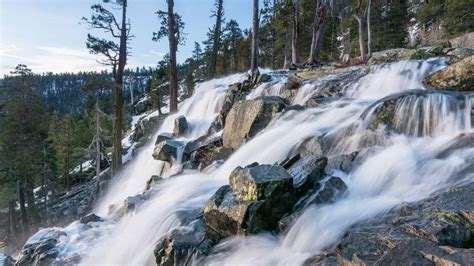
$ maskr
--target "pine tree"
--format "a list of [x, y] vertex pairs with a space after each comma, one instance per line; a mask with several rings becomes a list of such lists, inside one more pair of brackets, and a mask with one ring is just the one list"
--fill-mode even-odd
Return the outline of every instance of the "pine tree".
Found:
[[127, 0], [121, 0], [114, 3], [107, 0], [104, 0], [105, 3], [113, 4], [121, 8], [121, 19], [120, 24], [112, 12], [97, 4], [91, 7], [93, 13], [90, 19], [82, 18], [91, 28], [103, 30], [108, 33], [114, 38], [119, 39], [119, 43], [95, 37], [88, 33], [86, 45], [92, 54], [100, 54], [106, 59], [97, 61], [101, 63], [112, 67], [112, 71], [115, 83], [114, 89], [115, 99], [115, 112], [114, 123], [113, 146], [113, 153], [112, 168], [114, 172], [119, 170], [122, 166], [122, 144], [123, 116], [123, 85], [124, 70], [126, 65], [128, 53], [127, 44], [131, 37], [130, 32], [130, 23], [127, 17]]

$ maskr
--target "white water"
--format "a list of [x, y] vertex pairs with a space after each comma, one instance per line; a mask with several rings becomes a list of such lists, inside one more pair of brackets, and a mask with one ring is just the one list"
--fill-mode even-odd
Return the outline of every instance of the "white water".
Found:
[[[347, 90], [347, 97], [324, 106], [299, 112], [291, 111], [283, 115], [265, 130], [241, 147], [219, 168], [207, 174], [187, 172], [168, 179], [156, 186], [152, 197], [148, 200], [133, 214], [126, 215], [118, 221], [87, 229], [75, 230], [79, 236], [70, 237], [62, 243], [64, 256], [70, 256], [76, 252], [82, 255], [84, 265], [98, 264], [143, 265], [154, 263], [153, 249], [157, 241], [174, 227], [180, 226], [175, 211], [202, 208], [207, 199], [221, 186], [228, 183], [228, 176], [235, 167], [247, 165], [254, 162], [265, 163], [274, 163], [282, 160], [308, 137], [320, 135], [329, 132], [335, 134], [354, 124], [360, 125], [359, 117], [376, 100], [389, 94], [422, 87], [421, 80], [429, 72], [443, 66], [435, 63], [404, 62], [383, 68], [373, 68], [371, 73]], [[442, 160], [436, 158], [436, 153], [459, 133], [469, 130], [465, 124], [448, 124], [456, 130], [443, 130], [447, 125], [439, 123], [440, 130], [433, 133], [431, 137], [416, 138], [402, 135], [394, 135], [384, 139], [384, 145], [371, 154], [360, 166], [348, 175], [342, 177], [349, 189], [347, 195], [335, 204], [308, 208], [284, 236], [263, 235], [233, 238], [219, 245], [217, 252], [201, 263], [217, 265], [227, 264], [264, 265], [286, 264], [291, 265], [302, 263], [305, 259], [337, 243], [347, 229], [356, 222], [367, 220], [386, 211], [404, 201], [417, 201], [438, 190], [446, 188], [462, 180], [453, 180], [452, 176], [474, 158], [474, 151], [468, 150]], [[244, 75], [236, 75], [231, 77], [202, 84], [193, 97], [183, 104], [177, 115], [185, 115], [192, 128], [186, 138], [195, 138], [205, 134], [210, 124], [215, 117], [223, 99], [223, 93], [228, 85], [242, 79]], [[128, 196], [141, 192], [147, 179], [159, 170], [158, 163], [151, 158], [153, 144], [149, 144], [122, 175], [118, 178], [97, 209], [103, 213], [111, 203], [119, 202]], [[157, 132], [171, 132], [174, 116], [169, 116]], [[352, 145], [341, 145], [338, 152], [351, 152], [361, 139], [351, 139]], [[442, 115], [452, 115], [467, 114], [471, 110], [446, 110]], [[427, 101], [431, 109], [440, 101]], [[299, 102], [313, 92], [305, 91]], [[278, 93], [278, 89], [274, 89], [271, 93]]]

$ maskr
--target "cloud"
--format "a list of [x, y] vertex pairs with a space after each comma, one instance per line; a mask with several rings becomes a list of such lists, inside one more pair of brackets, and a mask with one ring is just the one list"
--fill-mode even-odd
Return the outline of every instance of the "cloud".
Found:
[[36, 73], [51, 72], [57, 73], [62, 72], [97, 71], [107, 68], [105, 66], [101, 65], [95, 60], [99, 57], [89, 54], [86, 49], [80, 49], [65, 47], [41, 46], [25, 53], [20, 49], [13, 45], [7, 45], [6, 47], [2, 47], [0, 53], [1, 64], [0, 67], [0, 75], [6, 74], [18, 64], [25, 64]]
[[[18, 64], [25, 64], [36, 73], [52, 72], [54, 73], [88, 71], [98, 71], [111, 68], [100, 64], [95, 60], [101, 59], [100, 55], [91, 55], [86, 48], [57, 47], [53, 46], [39, 46], [33, 49], [26, 50], [12, 44], [3, 44], [0, 47], [0, 78], [5, 74], [9, 74]], [[152, 67], [156, 66], [156, 62], [160, 60], [164, 57], [165, 53], [160, 52], [153, 50], [129, 57], [126, 68], [147, 67]]]

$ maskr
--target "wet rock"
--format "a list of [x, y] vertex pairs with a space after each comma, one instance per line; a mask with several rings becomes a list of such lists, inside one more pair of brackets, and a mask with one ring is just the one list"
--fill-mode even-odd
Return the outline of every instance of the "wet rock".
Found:
[[404, 264], [408, 261], [418, 265], [431, 265], [444, 262], [448, 265], [464, 265], [465, 261], [473, 258], [473, 249], [474, 245], [472, 223], [462, 215], [463, 210], [472, 210], [474, 206], [474, 183], [472, 182], [463, 186], [451, 188], [450, 190], [438, 193], [431, 197], [416, 203], [405, 204], [393, 209], [384, 216], [367, 224], [355, 226], [348, 232], [336, 249], [339, 263], [352, 263], [370, 265], [377, 264], [384, 265], [390, 263], [397, 264]]
[[382, 64], [394, 62], [402, 60], [407, 60], [412, 59], [412, 55], [413, 57], [417, 51], [413, 49], [397, 48], [398, 49], [383, 50], [385, 51], [376, 52], [372, 53], [372, 57], [368, 60], [367, 64], [372, 65], [378, 64]]
[[12, 257], [5, 253], [0, 253], [0, 265], [3, 266], [13, 266], [15, 264], [15, 260]]
[[169, 140], [173, 138], [173, 134], [172, 133], [168, 133], [162, 132], [164, 133], [160, 133], [157, 137], [156, 142], [155, 140], [155, 145], [157, 145], [164, 141]]
[[261, 83], [268, 82], [271, 80], [271, 76], [267, 74], [263, 73], [264, 74], [259, 75], [257, 81], [257, 83]]
[[444, 159], [450, 156], [457, 151], [461, 149], [472, 148], [474, 148], [474, 134], [472, 133], [463, 133], [465, 134], [461, 134], [448, 143], [445, 148], [440, 151], [437, 155], [436, 157], [440, 159]]
[[210, 230], [208, 230], [208, 238], [216, 240], [239, 234], [244, 234], [248, 228], [247, 219], [249, 210], [252, 205], [259, 204], [254, 202], [240, 202], [235, 196], [230, 186], [226, 185], [218, 189], [216, 192], [206, 204], [204, 210], [204, 217], [206, 221], [206, 224]]
[[470, 91], [474, 91], [474, 56], [469, 56], [460, 61], [445, 68], [435, 72], [425, 78], [424, 83], [427, 86], [440, 90]]
[[[202, 216], [202, 212], [199, 210], [195, 211], [191, 210], [178, 213], [178, 217], [181, 217], [182, 226], [176, 228], [170, 231], [166, 236], [159, 240], [154, 250], [154, 253], [157, 265], [184, 265], [187, 263], [192, 263], [191, 259], [188, 261], [189, 258], [195, 258], [208, 253], [209, 249], [209, 243], [205, 238], [205, 222]], [[183, 221], [183, 216], [185, 217]]]
[[134, 211], [140, 205], [148, 198], [146, 195], [142, 194], [138, 194], [136, 195], [127, 197], [124, 202], [124, 206], [127, 212], [128, 211]]
[[286, 232], [302, 214], [304, 212], [300, 210], [290, 214], [284, 216], [278, 223], [278, 228], [281, 233]]
[[221, 187], [206, 204], [204, 210], [204, 216], [208, 228], [207, 233], [208, 237], [214, 241], [231, 236], [239, 234], [250, 234], [257, 233], [268, 230], [275, 230], [279, 221], [284, 214], [290, 211], [295, 201], [294, 191], [292, 185], [292, 179], [281, 166], [260, 165], [251, 165], [245, 168], [238, 168], [231, 174], [230, 181], [231, 185]]
[[339, 170], [348, 173], [352, 170], [355, 165], [354, 161], [359, 153], [360, 152], [352, 152], [354, 153], [346, 154], [340, 154], [328, 157], [328, 163], [325, 169], [326, 172], [329, 173], [333, 172], [335, 170]]
[[331, 177], [325, 181], [318, 184], [314, 187], [313, 192], [309, 196], [299, 203], [296, 209], [305, 208], [309, 207], [311, 205], [315, 204], [319, 204], [332, 203], [339, 198], [346, 192], [347, 188], [346, 184], [342, 180], [341, 178], [337, 177]]
[[452, 46], [458, 48], [458, 47], [463, 48], [474, 49], [474, 32], [470, 32], [468, 33], [462, 35], [462, 36], [455, 38], [449, 40]]
[[288, 157], [278, 164], [287, 170], [302, 157], [301, 156], [298, 152], [297, 154], [293, 155], [289, 157]]
[[297, 77], [294, 75], [289, 75], [281, 90], [283, 91], [290, 90], [295, 90], [299, 88], [301, 84]]
[[213, 139], [211, 142], [209, 142], [204, 145], [202, 145], [198, 148], [195, 151], [192, 155], [192, 160], [194, 163], [202, 168], [204, 168], [210, 165], [215, 161], [224, 160], [228, 158], [231, 154], [233, 150], [223, 147], [222, 137]]
[[283, 194], [293, 192], [293, 179], [283, 167], [275, 165], [256, 165], [258, 166], [237, 167], [231, 174], [229, 178], [229, 183], [237, 198], [242, 201], [255, 201], [277, 197]]
[[152, 175], [148, 181], [147, 181], [145, 190], [149, 190], [153, 188], [156, 184], [162, 181], [164, 179], [160, 176], [156, 175]]
[[254, 100], [247, 100], [236, 102], [226, 117], [226, 119], [223, 136], [223, 143], [224, 147], [229, 148], [236, 149], [266, 127], [275, 116], [279, 112], [285, 107], [285, 103], [280, 97], [274, 96], [267, 96], [265, 97], [260, 97]]
[[446, 62], [449, 64], [453, 64], [458, 62], [462, 60], [467, 57], [472, 56], [474, 55], [474, 51], [473, 49], [463, 48], [452, 48], [454, 49], [450, 49], [446, 52], [447, 58]]
[[[419, 126], [424, 124], [425, 115], [423, 106], [427, 105], [426, 101], [421, 101], [424, 99], [428, 99], [428, 97], [441, 96], [445, 96], [449, 101], [449, 108], [455, 109], [463, 109], [465, 104], [465, 97], [459, 93], [446, 91], [424, 90], [412, 90], [404, 92], [390, 95], [375, 102], [371, 105], [362, 113], [361, 118], [367, 122], [367, 127], [372, 130], [377, 129], [380, 125], [384, 126], [387, 131], [404, 134], [417, 137], [429, 134], [435, 129], [436, 123], [430, 123], [431, 128], [426, 128]], [[397, 119], [400, 120], [404, 114], [397, 112], [399, 105], [405, 103], [409, 102], [413, 103], [416, 99], [417, 102], [416, 109], [410, 110], [410, 121], [404, 121], [407, 123], [397, 123]]]
[[322, 266], [336, 266], [340, 265], [337, 260], [336, 254], [334, 253], [327, 253], [323, 252], [322, 254], [319, 254], [308, 259], [302, 264], [305, 266], [315, 265]]
[[314, 107], [319, 107], [328, 104], [337, 100], [339, 98], [335, 97], [329, 97], [319, 96], [315, 96], [306, 101], [304, 104], [305, 107], [313, 108]]
[[173, 136], [178, 137], [176, 136], [180, 136], [184, 134], [188, 128], [188, 123], [186, 119], [183, 115], [182, 115], [175, 118], [174, 123]]
[[21, 251], [18, 259], [16, 263], [18, 265], [48, 265], [52, 264], [55, 259], [59, 254], [59, 251], [57, 247], [57, 243], [59, 242], [61, 237], [67, 237], [65, 232], [55, 228], [46, 228], [48, 229], [43, 229], [34, 235], [30, 237], [23, 247]]
[[314, 136], [316, 137], [311, 137], [307, 139], [302, 143], [298, 149], [298, 153], [300, 153], [302, 157], [303, 156], [312, 155], [321, 155], [323, 154], [322, 137], [320, 136]]
[[185, 145], [184, 143], [180, 141], [171, 140], [167, 140], [161, 142], [157, 145], [156, 146], [153, 153], [153, 158], [157, 160], [165, 161], [169, 163], [173, 163], [172, 162], [177, 160], [180, 153], [182, 153], [183, 157], [182, 159], [186, 156], [187, 156], [184, 152]]
[[224, 99], [224, 102], [217, 118], [216, 119], [213, 123], [212, 127], [216, 132], [224, 128], [226, 122], [226, 118], [235, 103], [241, 100], [245, 100], [246, 96], [246, 93], [241, 90], [242, 84], [238, 83], [230, 86], [230, 88], [227, 92]]
[[297, 196], [301, 196], [314, 186], [318, 182], [322, 179], [325, 173], [324, 172], [327, 162], [327, 158], [322, 156], [316, 155], [308, 155], [301, 158], [297, 161], [288, 169], [288, 173], [293, 177], [293, 184], [296, 191]]
[[93, 222], [98, 222], [102, 221], [102, 218], [92, 213], [93, 214], [90, 214], [81, 218], [79, 223], [86, 224]]

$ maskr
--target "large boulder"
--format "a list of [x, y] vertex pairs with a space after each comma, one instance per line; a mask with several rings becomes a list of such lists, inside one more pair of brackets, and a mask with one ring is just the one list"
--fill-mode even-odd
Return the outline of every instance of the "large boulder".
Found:
[[456, 187], [419, 202], [408, 204], [404, 203], [379, 219], [364, 225], [360, 224], [350, 229], [336, 248], [338, 262], [343, 265], [361, 264], [366, 265], [404, 264], [409, 261], [417, 265], [468, 265], [467, 261], [474, 261], [473, 224], [466, 215], [466, 210], [474, 210], [474, 183], [471, 183], [460, 187]]
[[474, 91], [474, 56], [469, 56], [458, 62], [436, 72], [426, 77], [424, 81], [425, 85], [436, 89], [443, 90], [468, 91]]
[[157, 136], [156, 142], [155, 140], [155, 145], [157, 145], [164, 141], [169, 140], [171, 140], [173, 138], [173, 134], [172, 133], [168, 133], [165, 132], [161, 133]]
[[384, 50], [385, 51], [376, 52], [372, 53], [372, 57], [368, 60], [367, 64], [372, 65], [378, 64], [382, 64], [399, 61], [402, 60], [407, 60], [411, 59], [415, 55], [417, 51], [413, 49], [397, 48], [396, 49]]
[[213, 138], [201, 145], [193, 151], [192, 156], [191, 154], [191, 159], [195, 165], [202, 169], [210, 165], [215, 161], [224, 160], [230, 156], [232, 152], [230, 149], [223, 147], [222, 137], [220, 135], [219, 137]]
[[456, 38], [450, 39], [449, 42], [451, 43], [452, 47], [461, 48], [465, 48], [474, 49], [474, 32], [470, 32]]
[[41, 230], [34, 235], [29, 238], [23, 247], [21, 251], [18, 259], [16, 263], [18, 265], [50, 265], [56, 258], [59, 254], [60, 251], [57, 246], [58, 243], [62, 237], [67, 237], [66, 233], [56, 228], [49, 228]]
[[[439, 97], [443, 97], [444, 102], [450, 110], [463, 110], [465, 107], [465, 97], [459, 93], [446, 91], [424, 90], [411, 90], [396, 94], [392, 94], [377, 101], [372, 104], [362, 113], [361, 117], [365, 122], [368, 129], [375, 129], [380, 126], [384, 126], [386, 130], [390, 132], [401, 133], [412, 136], [420, 136], [429, 135], [435, 131], [439, 125], [436, 120], [432, 119], [431, 114], [436, 115], [436, 101], [430, 101], [427, 99], [435, 99]], [[426, 117], [435, 121], [425, 121]], [[400, 108], [404, 108], [404, 112], [399, 112]], [[427, 110], [433, 113], [426, 113]]]
[[220, 239], [240, 234], [250, 234], [257, 233], [268, 230], [276, 230], [278, 222], [284, 214], [291, 210], [295, 200], [292, 177], [280, 166], [260, 165], [251, 165], [245, 168], [238, 167], [231, 175], [230, 180], [231, 185], [227, 185], [220, 188], [205, 205], [204, 212], [204, 216], [208, 228], [207, 233], [208, 238], [217, 241]]
[[223, 136], [223, 141], [224, 147], [229, 148], [236, 149], [259, 132], [265, 128], [276, 115], [279, 112], [285, 107], [285, 103], [280, 97], [274, 96], [267, 96], [265, 97], [260, 97], [254, 100], [245, 100], [235, 103], [226, 118]]
[[175, 118], [174, 123], [173, 136], [177, 137], [183, 135], [186, 131], [188, 128], [188, 123], [186, 119], [183, 115], [182, 115]]
[[237, 198], [242, 201], [255, 201], [277, 197], [278, 197], [285, 193], [293, 193], [293, 178], [283, 167], [276, 165], [250, 165], [244, 168], [238, 166], [231, 174], [229, 178], [229, 183]]

